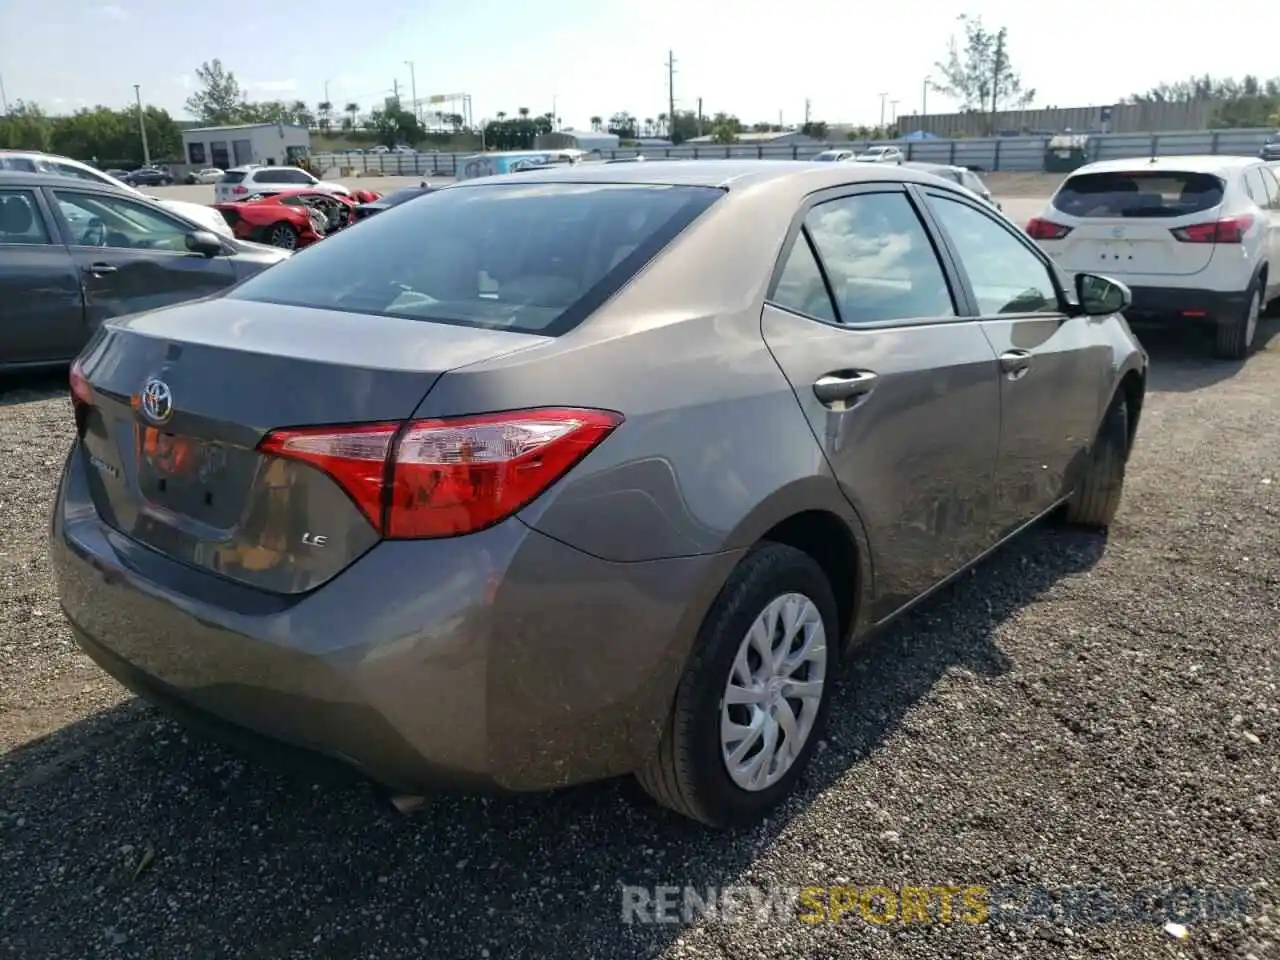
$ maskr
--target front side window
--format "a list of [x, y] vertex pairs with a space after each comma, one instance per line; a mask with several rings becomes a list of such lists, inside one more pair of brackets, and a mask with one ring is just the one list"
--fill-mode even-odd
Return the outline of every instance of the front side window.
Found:
[[0, 244], [50, 244], [50, 238], [37, 206], [33, 193], [26, 190], [0, 190]]
[[55, 190], [55, 197], [72, 230], [73, 242], [78, 245], [130, 249], [158, 250], [187, 253], [186, 238], [190, 228], [142, 204], [120, 197]]
[[574, 326], [672, 240], [685, 227], [724, 194], [718, 188], [619, 184], [489, 184], [436, 190], [411, 203], [397, 205], [363, 223], [359, 231], [342, 231], [237, 287], [233, 298], [558, 336]]
[[945, 275], [924, 227], [906, 195], [901, 193], [859, 194], [815, 205], [804, 222], [831, 285], [841, 323], [853, 325], [897, 320], [955, 317], [955, 309]]
[[1048, 267], [1037, 255], [1000, 223], [985, 213], [957, 200], [931, 195], [928, 202], [950, 238], [977, 298], [980, 313], [985, 316], [1061, 311], [1057, 292]]

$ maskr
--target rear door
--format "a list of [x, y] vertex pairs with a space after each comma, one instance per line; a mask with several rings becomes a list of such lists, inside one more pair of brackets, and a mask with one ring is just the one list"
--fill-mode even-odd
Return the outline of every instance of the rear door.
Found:
[[70, 251], [82, 276], [88, 320], [91, 330], [109, 318], [210, 295], [234, 284], [237, 272], [227, 256], [209, 258], [187, 251], [186, 236], [194, 228], [150, 205], [115, 195], [58, 189], [50, 191], [62, 216]]
[[[248, 191], [243, 182], [246, 177], [246, 172], [241, 170], [231, 170], [224, 173], [215, 184], [215, 202], [229, 202], [239, 195], [246, 195]], [[235, 193], [238, 187], [240, 194]]]
[[927, 205], [964, 273], [965, 289], [999, 359], [1003, 417], [996, 499], [992, 514], [994, 538], [1005, 536], [1067, 495], [1076, 479], [1074, 473], [1100, 419], [1099, 397], [1104, 396], [1111, 369], [1111, 350], [1099, 327], [1106, 318], [1069, 317], [1051, 265], [1029, 239], [974, 198], [926, 188]]
[[1227, 187], [1222, 179], [1212, 174], [1190, 171], [1137, 169], [1129, 171], [1083, 173], [1068, 177], [1052, 200], [1055, 221], [1071, 228], [1069, 234], [1053, 244], [1051, 255], [1063, 269], [1073, 272], [1097, 272], [1123, 279], [1131, 275], [1190, 277], [1207, 269], [1216, 251], [1216, 243], [1179, 243], [1171, 231], [1217, 221]]
[[955, 278], [947, 260], [941, 259], [906, 190], [897, 184], [862, 187], [818, 195], [796, 220], [762, 315], [762, 331], [848, 499], [855, 505], [869, 533], [876, 573], [876, 620], [882, 619], [980, 554], [989, 544], [989, 501], [999, 442], [1000, 392], [995, 356], [978, 322], [962, 316], [949, 286]]
[[0, 362], [17, 364], [70, 359], [86, 344], [88, 333], [78, 272], [69, 252], [46, 217], [35, 190], [0, 188]]
[[1268, 299], [1280, 296], [1280, 183], [1273, 174], [1271, 169], [1264, 165], [1257, 168], [1257, 175], [1265, 195], [1256, 201], [1263, 210], [1268, 219], [1270, 227], [1270, 235], [1268, 247], [1270, 268], [1268, 274]]

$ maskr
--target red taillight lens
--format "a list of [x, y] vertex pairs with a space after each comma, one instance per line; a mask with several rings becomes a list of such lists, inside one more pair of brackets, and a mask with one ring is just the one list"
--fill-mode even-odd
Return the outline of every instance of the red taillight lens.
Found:
[[1071, 227], [1059, 224], [1040, 218], [1034, 218], [1027, 223], [1026, 231], [1029, 237], [1036, 240], [1057, 240], [1065, 238], [1071, 231]]
[[326, 472], [345, 489], [377, 529], [390, 538], [435, 538], [471, 533], [497, 523], [527, 505], [560, 478], [623, 421], [620, 415], [607, 411], [555, 408], [395, 424], [275, 431], [265, 438], [258, 448], [264, 452], [307, 462]]
[[1177, 241], [1188, 243], [1239, 243], [1243, 241], [1244, 236], [1254, 224], [1254, 218], [1250, 215], [1242, 215], [1170, 230]]
[[237, 185], [232, 189], [231, 193], [234, 195], [243, 195], [248, 193], [248, 189], [242, 185]]
[[76, 360], [71, 366], [69, 374], [69, 384], [72, 403], [77, 426], [82, 429], [85, 415], [94, 404], [93, 390], [83, 371], [80, 361]]

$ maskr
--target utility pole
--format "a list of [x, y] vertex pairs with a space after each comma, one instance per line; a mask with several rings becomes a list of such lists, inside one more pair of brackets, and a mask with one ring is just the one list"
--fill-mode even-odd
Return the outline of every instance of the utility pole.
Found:
[[923, 78], [922, 87], [921, 114], [922, 120], [927, 114], [927, 94], [932, 82], [931, 77], [927, 76]]
[[150, 166], [150, 157], [143, 110], [140, 95], [140, 84], [134, 84], [135, 94], [137, 105], [139, 126], [144, 157], [144, 166]]
[[888, 93], [881, 92], [883, 93], [878, 94], [881, 102], [880, 111], [880, 127], [883, 131], [885, 124], [885, 116], [886, 104]]
[[400, 94], [399, 89], [398, 78], [393, 78], [393, 86], [392, 91], [397, 107], [399, 107]]
[[896, 125], [897, 105], [900, 101], [895, 99], [890, 101], [891, 112], [890, 121], [891, 125]]
[[697, 132], [698, 136], [701, 136], [703, 132], [703, 101], [700, 96], [697, 100]]
[[674, 88], [675, 60], [673, 51], [669, 50], [666, 65], [667, 69], [668, 89], [668, 139], [674, 134], [676, 128], [675, 101]]
[[416, 91], [416, 83], [415, 66], [413, 61], [403, 61], [409, 67], [411, 75], [411, 96], [413, 100], [413, 111], [415, 119], [418, 123], [421, 123], [421, 117], [419, 109]]
[[331, 103], [330, 99], [329, 90], [330, 81], [325, 79], [324, 84], [324, 101], [327, 103]]
[[804, 102], [804, 123], [806, 130], [810, 124], [811, 102], [807, 97]]
[[2, 75], [0, 75], [0, 110], [2, 110], [4, 115], [8, 115], [9, 111], [7, 100], [4, 87]]

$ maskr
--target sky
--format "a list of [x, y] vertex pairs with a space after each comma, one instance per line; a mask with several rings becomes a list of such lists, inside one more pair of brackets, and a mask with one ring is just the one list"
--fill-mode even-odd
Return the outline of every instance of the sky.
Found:
[[[388, 97], [397, 82], [406, 100], [413, 80], [419, 97], [468, 93], [475, 121], [527, 107], [536, 115], [554, 110], [564, 126], [587, 128], [590, 118], [627, 110], [641, 120], [667, 111], [667, 53], [674, 51], [676, 108], [735, 114], [745, 122], [802, 122], [807, 99], [812, 120], [874, 125], [880, 121], [881, 93], [886, 93], [886, 116], [919, 112], [925, 77], [936, 76], [961, 12], [981, 17], [988, 28], [1008, 27], [1011, 61], [1040, 106], [1094, 106], [1194, 74], [1233, 76], [1276, 73], [1273, 47], [1265, 43], [1210, 43], [1179, 17], [1153, 16], [1141, 5], [1102, 0], [1077, 0], [1066, 6], [1011, 0], [913, 0], [909, 3], [856, 4], [843, 0], [651, 0], [639, 4], [622, 0], [376, 0], [366, 12], [353, 0], [287, 0], [187, 5], [168, 0], [0, 0], [0, 76], [8, 102], [31, 101], [56, 114], [99, 103], [117, 108], [131, 102], [138, 83], [144, 100], [182, 117], [200, 63], [219, 57], [253, 99], [302, 99], [313, 105], [327, 97], [339, 107], [352, 100], [366, 110]], [[1256, 0], [1217, 0], [1213, 20], [1219, 23], [1257, 22]], [[931, 91], [927, 112], [955, 109], [955, 103]]]

